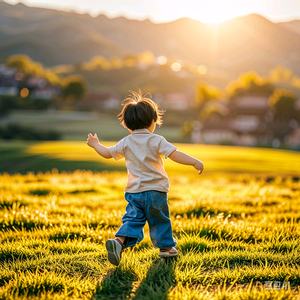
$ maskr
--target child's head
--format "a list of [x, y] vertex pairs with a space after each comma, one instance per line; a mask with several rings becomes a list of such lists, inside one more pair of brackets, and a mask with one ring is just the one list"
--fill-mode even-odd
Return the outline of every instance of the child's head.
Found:
[[159, 108], [157, 104], [150, 99], [143, 96], [139, 90], [139, 92], [131, 91], [131, 95], [124, 100], [123, 103], [124, 106], [121, 112], [118, 116], [120, 123], [127, 128], [133, 131], [138, 129], [149, 128], [153, 122], [160, 126], [162, 123], [162, 116], [165, 112]]

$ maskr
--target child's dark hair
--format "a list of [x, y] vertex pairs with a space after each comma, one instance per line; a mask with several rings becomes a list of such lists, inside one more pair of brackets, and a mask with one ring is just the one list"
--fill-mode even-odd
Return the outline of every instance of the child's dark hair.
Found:
[[132, 93], [123, 101], [122, 105], [124, 105], [123, 109], [118, 116], [119, 121], [129, 129], [132, 130], [147, 128], [150, 126], [153, 120], [159, 127], [162, 123], [162, 118], [164, 111], [159, 108], [157, 104], [150, 99], [145, 97], [147, 94], [143, 97], [140, 90], [138, 91], [140, 92], [130, 91]]

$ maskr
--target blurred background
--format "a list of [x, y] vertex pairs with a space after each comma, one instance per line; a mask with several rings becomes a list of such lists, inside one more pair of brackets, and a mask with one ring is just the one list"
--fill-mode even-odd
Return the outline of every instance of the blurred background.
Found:
[[172, 142], [196, 143], [278, 148], [300, 150], [300, 24], [300, 4], [295, 1], [222, 1], [179, 1], [175, 3], [168, 1], [114, 1], [106, 4], [102, 1], [63, 1], [0, 1], [0, 142], [3, 148], [8, 140], [28, 141], [45, 140], [85, 141], [88, 132], [97, 132], [102, 141], [115, 141], [129, 133], [118, 124], [116, 116], [121, 109], [121, 103], [131, 90], [141, 89], [143, 93], [149, 92], [154, 100], [166, 111], [163, 126], [156, 131]]

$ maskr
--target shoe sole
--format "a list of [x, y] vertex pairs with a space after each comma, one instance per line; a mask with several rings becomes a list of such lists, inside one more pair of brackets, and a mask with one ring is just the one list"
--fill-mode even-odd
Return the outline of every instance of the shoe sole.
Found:
[[117, 252], [115, 243], [113, 241], [107, 240], [109, 241], [106, 241], [105, 245], [107, 252], [108, 257], [108, 261], [112, 264], [118, 266], [120, 262], [120, 259]]
[[178, 256], [178, 253], [173, 253], [175, 254], [159, 254], [160, 257], [171, 257]]

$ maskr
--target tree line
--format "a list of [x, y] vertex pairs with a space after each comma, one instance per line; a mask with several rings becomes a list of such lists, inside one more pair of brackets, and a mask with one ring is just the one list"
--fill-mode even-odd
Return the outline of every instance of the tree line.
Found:
[[202, 82], [196, 85], [195, 100], [195, 105], [199, 112], [199, 119], [204, 121], [213, 113], [217, 113], [222, 114], [221, 108], [218, 104], [218, 102], [227, 101], [233, 101], [239, 96], [247, 94], [254, 94], [263, 95], [269, 97], [269, 101], [268, 103], [274, 114], [274, 119], [283, 122], [289, 122], [292, 118], [300, 121], [299, 112], [296, 111], [295, 106], [300, 94], [300, 78], [292, 73], [294, 71], [282, 66], [278, 66], [270, 71], [269, 75], [264, 77], [259, 76], [256, 72], [252, 71], [240, 75], [238, 79], [229, 83], [224, 91], [221, 90], [204, 82]]

